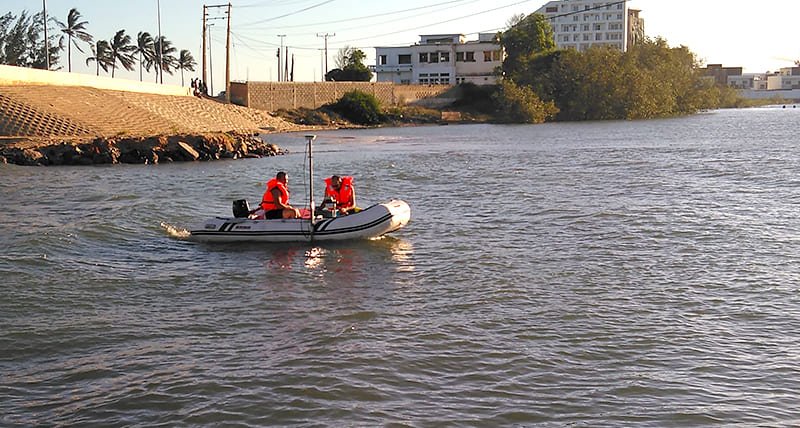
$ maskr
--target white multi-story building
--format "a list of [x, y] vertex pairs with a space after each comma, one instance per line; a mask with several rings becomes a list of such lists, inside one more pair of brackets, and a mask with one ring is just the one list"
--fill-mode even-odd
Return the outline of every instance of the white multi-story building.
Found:
[[376, 47], [376, 65], [374, 70], [377, 82], [392, 82], [398, 84], [407, 84], [450, 85], [468, 82], [479, 84], [494, 84], [497, 80], [495, 70], [502, 65], [504, 55], [501, 45], [495, 41], [495, 33], [479, 34], [478, 41], [467, 41], [463, 34], [421, 35], [419, 44], [401, 47]]
[[644, 39], [644, 20], [639, 17], [640, 10], [629, 9], [625, 0], [607, 0], [603, 1], [591, 0], [558, 0], [549, 2], [536, 11], [548, 18], [553, 28], [556, 46], [560, 49], [569, 48], [584, 51], [593, 46], [609, 46], [624, 51], [634, 44]]

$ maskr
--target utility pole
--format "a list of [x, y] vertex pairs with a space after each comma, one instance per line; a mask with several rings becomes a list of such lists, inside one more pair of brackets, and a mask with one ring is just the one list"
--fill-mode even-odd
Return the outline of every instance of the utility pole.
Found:
[[280, 39], [280, 47], [278, 51], [277, 58], [278, 56], [278, 82], [282, 82], [282, 73], [281, 71], [283, 67], [282, 65], [283, 61], [282, 62], [283, 54], [283, 45], [285, 34], [279, 34], [278, 36]]
[[207, 76], [206, 72], [207, 66], [207, 58], [206, 51], [207, 47], [206, 42], [206, 33], [207, 27], [206, 23], [207, 11], [207, 6], [203, 4], [202, 23], [203, 27], [202, 28], [202, 81], [203, 83], [207, 82]]
[[160, 0], [157, 0], [157, 8], [158, 30], [158, 67], [160, 79], [160, 83], [163, 84], [163, 72], [162, 67], [163, 63], [162, 58], [162, 52], [163, 48], [162, 43], [161, 27], [160, 12]]
[[[231, 22], [231, 3], [226, 4], [214, 5], [204, 5], [204, 29], [206, 25], [210, 27], [212, 24], [205, 24], [205, 21], [210, 20], [223, 19], [227, 19], [226, 57], [225, 94], [226, 103], [230, 101], [230, 54]], [[227, 18], [220, 16], [212, 18], [205, 18], [206, 10], [212, 8], [226, 8]], [[210, 46], [211, 42], [210, 31], [209, 34], [209, 57], [211, 56], [211, 48]], [[213, 73], [209, 78], [213, 81]], [[213, 82], [210, 83], [209, 87], [213, 87]], [[211, 59], [209, 58], [209, 69], [210, 65]], [[211, 94], [213, 97], [213, 88]], [[204, 38], [204, 44], [205, 42], [205, 36]]]
[[[209, 31], [208, 34], [209, 39], [208, 43], [209, 55], [209, 66], [210, 80], [207, 86], [210, 90], [210, 96], [214, 97], [213, 84], [213, 57], [211, 54], [211, 47], [212, 43], [211, 36], [211, 31]], [[215, 25], [209, 22], [208, 27]]]
[[328, 38], [330, 37], [334, 37], [336, 33], [332, 34], [327, 33], [323, 34], [317, 33], [317, 37], [323, 37], [324, 39], [324, 56], [325, 54], [324, 63], [324, 72], [323, 76], [327, 75], [328, 71], [328, 50], [327, 46]]
[[320, 60], [321, 82], [325, 82], [324, 62], [324, 50], [322, 49], [318, 49], [320, 52]]
[[47, 32], [47, 19], [46, 0], [43, 0], [43, 15], [44, 23], [43, 21], [44, 29], [44, 34], [45, 54], [45, 58], [46, 70], [50, 70], [49, 55], [49, 44]]
[[231, 5], [232, 4], [228, 3], [227, 8], [227, 27], [226, 50], [226, 103], [230, 103], [230, 50], [231, 28]]

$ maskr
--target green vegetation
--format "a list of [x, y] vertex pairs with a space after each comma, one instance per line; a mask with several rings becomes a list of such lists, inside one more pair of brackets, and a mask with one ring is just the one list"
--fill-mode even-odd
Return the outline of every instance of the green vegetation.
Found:
[[[18, 18], [9, 12], [4, 15], [0, 16], [0, 64], [10, 65], [33, 68], [45, 68], [46, 64], [45, 51], [45, 42], [43, 36], [43, 14], [39, 13], [29, 16], [27, 11], [23, 11]], [[58, 63], [60, 49], [54, 34], [50, 33], [48, 43], [49, 47], [48, 51], [50, 64]]]
[[503, 64], [504, 83], [495, 98], [496, 104], [500, 108], [501, 120], [524, 121], [529, 117], [534, 121], [550, 118], [554, 111], [556, 120], [644, 119], [689, 114], [705, 109], [736, 105], [740, 102], [733, 89], [715, 86], [712, 81], [704, 78], [699, 70], [699, 61], [687, 47], [670, 48], [664, 39], [647, 39], [624, 52], [608, 47], [595, 47], [584, 52], [554, 49], [551, 26], [542, 15], [533, 14], [516, 19], [508, 30], [500, 34], [500, 41], [508, 55]]
[[325, 76], [325, 81], [371, 81], [373, 74], [363, 62], [366, 58], [366, 54], [361, 50], [346, 46], [340, 49], [337, 55], [336, 62], [337, 68], [329, 71]]
[[555, 116], [558, 110], [552, 101], [543, 102], [530, 87], [517, 85], [510, 81], [503, 81], [496, 92], [492, 95], [492, 99], [496, 107], [496, 119], [498, 122], [515, 123], [541, 123]]
[[364, 125], [374, 125], [380, 123], [385, 119], [379, 102], [375, 96], [358, 90], [354, 90], [344, 94], [339, 100], [334, 103], [327, 106], [327, 107], [341, 115], [348, 120], [354, 123]]
[[[56, 24], [58, 32], [48, 27], [48, 56], [51, 70], [59, 70], [59, 52], [67, 51], [66, 69], [71, 72], [72, 54], [72, 47], [84, 54], [84, 47], [88, 45], [92, 52], [86, 57], [86, 64], [95, 63], [96, 74], [100, 76], [100, 70], [111, 73], [113, 78], [118, 65], [128, 70], [133, 70], [137, 62], [139, 64], [140, 80], [143, 80], [143, 69], [149, 72], [154, 69], [156, 83], [163, 72], [171, 75], [176, 70], [181, 70], [181, 79], [183, 84], [183, 70], [194, 71], [196, 62], [188, 50], [182, 50], [176, 58], [177, 49], [163, 36], [159, 39], [154, 39], [148, 32], [139, 32], [135, 45], [125, 30], [119, 30], [108, 40], [97, 40], [87, 31], [88, 23], [76, 8], [71, 8], [65, 23], [51, 17], [47, 22]], [[9, 12], [0, 17], [0, 64], [46, 69], [43, 13], [38, 13], [31, 16], [24, 10], [18, 17]], [[159, 62], [159, 49], [161, 53]]]

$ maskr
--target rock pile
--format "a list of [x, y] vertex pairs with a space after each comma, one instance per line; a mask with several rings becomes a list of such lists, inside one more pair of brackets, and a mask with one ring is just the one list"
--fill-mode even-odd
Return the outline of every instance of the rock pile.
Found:
[[0, 163], [8, 163], [31, 166], [113, 164], [121, 163], [148, 164], [182, 161], [203, 161], [280, 155], [285, 152], [275, 145], [265, 142], [255, 134], [229, 133], [216, 133], [214, 134], [162, 136], [145, 138], [141, 137], [99, 138], [91, 140], [70, 140], [58, 141], [47, 144], [9, 144], [0, 148]]

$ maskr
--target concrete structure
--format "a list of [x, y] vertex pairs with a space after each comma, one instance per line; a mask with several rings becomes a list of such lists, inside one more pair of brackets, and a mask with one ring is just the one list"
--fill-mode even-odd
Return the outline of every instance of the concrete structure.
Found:
[[713, 78], [716, 83], [720, 85], [729, 85], [729, 77], [742, 76], [743, 67], [724, 67], [720, 64], [709, 64], [704, 70], [705, 75]]
[[184, 96], [192, 96], [191, 88], [171, 85], [164, 85], [118, 78], [85, 74], [43, 70], [12, 66], [0, 65], [0, 85], [43, 85], [88, 87], [98, 89], [163, 95]]
[[742, 97], [752, 99], [767, 99], [800, 100], [800, 67], [790, 67], [782, 68], [777, 72], [755, 73], [742, 73], [742, 67], [724, 67], [720, 64], [710, 64], [702, 70], [708, 79], [713, 79], [717, 84], [726, 85], [739, 90]]
[[273, 112], [280, 109], [292, 109], [303, 108], [316, 109], [325, 104], [334, 102], [347, 92], [357, 90], [374, 95], [383, 106], [390, 106], [411, 104], [432, 107], [443, 105], [456, 100], [446, 94], [450, 87], [442, 85], [398, 85], [388, 82], [231, 82], [231, 102], [238, 105]]
[[467, 82], [478, 84], [494, 84], [498, 80], [494, 70], [501, 66], [504, 57], [501, 45], [495, 41], [495, 33], [482, 33], [476, 41], [467, 41], [463, 34], [421, 35], [419, 44], [401, 47], [377, 47], [375, 71], [377, 82], [391, 82], [397, 84], [441, 85], [452, 85]]
[[781, 68], [778, 72], [767, 77], [767, 90], [771, 91], [774, 90], [789, 90], [800, 89], [800, 67], [787, 67], [785, 68]]
[[626, 1], [568, 0], [556, 0], [547, 3], [536, 11], [549, 19], [554, 31], [556, 46], [560, 49], [575, 49], [582, 52], [593, 46], [608, 46], [624, 51], [644, 39], [644, 21], [639, 15], [641, 10], [629, 9]]
[[736, 76], [736, 75], [727, 76], [727, 85], [737, 89], [747, 90], [766, 91], [767, 89], [767, 75], [764, 73], [747, 73]]

